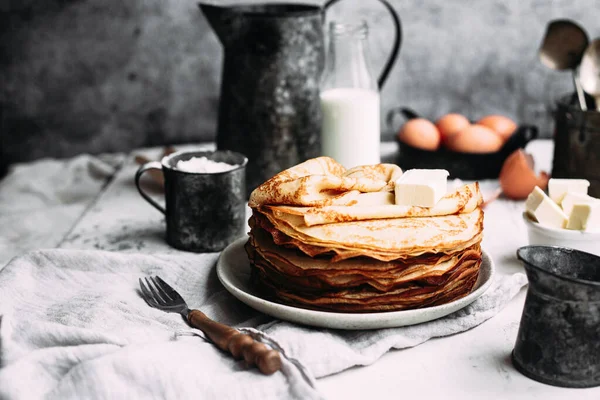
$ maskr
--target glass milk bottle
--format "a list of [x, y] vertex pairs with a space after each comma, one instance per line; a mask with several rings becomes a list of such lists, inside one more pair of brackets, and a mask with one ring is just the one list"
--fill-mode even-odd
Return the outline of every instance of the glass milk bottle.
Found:
[[343, 24], [334, 22], [330, 23], [330, 43], [321, 85], [320, 100], [323, 117], [321, 135], [322, 155], [331, 157], [348, 169], [359, 165], [376, 164], [380, 162], [380, 100], [377, 82], [370, 71], [367, 61], [367, 43], [368, 27], [364, 21], [357, 24]]

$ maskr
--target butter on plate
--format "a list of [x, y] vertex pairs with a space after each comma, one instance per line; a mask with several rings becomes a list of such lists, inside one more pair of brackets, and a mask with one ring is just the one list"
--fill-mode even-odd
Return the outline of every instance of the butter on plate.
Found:
[[568, 217], [564, 212], [551, 198], [546, 195], [542, 189], [536, 186], [526, 199], [525, 206], [527, 214], [534, 218], [539, 223], [546, 226], [557, 228], [563, 228], [567, 225]]
[[447, 191], [447, 179], [450, 173], [446, 170], [440, 169], [412, 169], [404, 172], [401, 176], [395, 183], [395, 202], [397, 205], [412, 206], [417, 206], [430, 208], [435, 206], [440, 199], [446, 195]]

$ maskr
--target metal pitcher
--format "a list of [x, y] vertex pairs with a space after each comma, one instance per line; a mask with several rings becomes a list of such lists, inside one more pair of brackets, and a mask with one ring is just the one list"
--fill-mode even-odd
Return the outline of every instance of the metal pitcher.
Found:
[[[319, 155], [320, 145], [321, 112], [319, 98], [319, 82], [324, 63], [324, 33], [323, 26], [326, 9], [341, 0], [330, 0], [323, 7], [306, 4], [261, 4], [225, 6], [202, 3], [198, 5], [224, 47], [224, 55], [216, 139], [218, 149], [238, 151], [250, 158], [247, 167], [247, 182], [248, 194], [260, 184], [282, 170]], [[383, 85], [398, 55], [401, 41], [401, 27], [399, 17], [387, 1], [378, 0], [386, 7], [394, 20], [395, 34], [392, 50], [378, 80], [379, 88]]]
[[600, 257], [570, 248], [542, 246], [525, 246], [517, 250], [517, 257], [523, 261], [529, 284], [518, 333], [512, 356], [513, 364], [521, 373], [533, 379], [547, 384], [564, 387], [591, 387], [600, 386]]

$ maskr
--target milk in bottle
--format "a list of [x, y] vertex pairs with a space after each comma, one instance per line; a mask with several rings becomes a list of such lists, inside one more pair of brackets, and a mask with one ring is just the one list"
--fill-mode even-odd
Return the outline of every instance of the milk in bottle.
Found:
[[366, 59], [366, 47], [367, 27], [365, 22], [353, 25], [333, 22], [330, 26], [330, 45], [324, 75], [322, 80], [320, 97], [323, 121], [321, 133], [322, 155], [332, 157], [348, 169], [359, 165], [376, 164], [380, 162], [380, 101], [377, 83], [370, 72]]

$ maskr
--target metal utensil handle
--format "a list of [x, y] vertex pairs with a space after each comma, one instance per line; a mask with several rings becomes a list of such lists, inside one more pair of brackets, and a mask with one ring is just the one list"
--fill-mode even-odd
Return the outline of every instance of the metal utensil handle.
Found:
[[[378, 78], [378, 88], [381, 89], [386, 81], [391, 70], [398, 56], [402, 41], [402, 32], [400, 19], [398, 14], [388, 1], [384, 0], [377, 0], [384, 5], [393, 19], [395, 36], [394, 37], [394, 41], [391, 52]], [[341, 0], [328, 0], [323, 7], [326, 11], [331, 6]]]
[[580, 82], [579, 79], [577, 69], [572, 70], [572, 77], [573, 83], [575, 87], [578, 100], [580, 107], [582, 111], [587, 111], [587, 105], [584, 92]]
[[162, 164], [157, 161], [151, 161], [141, 166], [136, 173], [135, 178], [135, 184], [141, 196], [147, 201], [154, 207], [162, 213], [166, 214], [166, 209], [155, 201], [143, 191], [140, 185], [140, 179], [143, 174], [147, 171], [153, 169], [157, 169], [162, 172]]
[[229, 352], [235, 359], [239, 359], [243, 358], [249, 365], [256, 365], [261, 372], [266, 375], [271, 375], [280, 369], [281, 365], [280, 353], [276, 350], [270, 349], [262, 343], [255, 341], [250, 335], [241, 333], [233, 328], [210, 319], [205, 314], [198, 310], [191, 310], [188, 314], [188, 322], [193, 326], [203, 331], [221, 350]]

